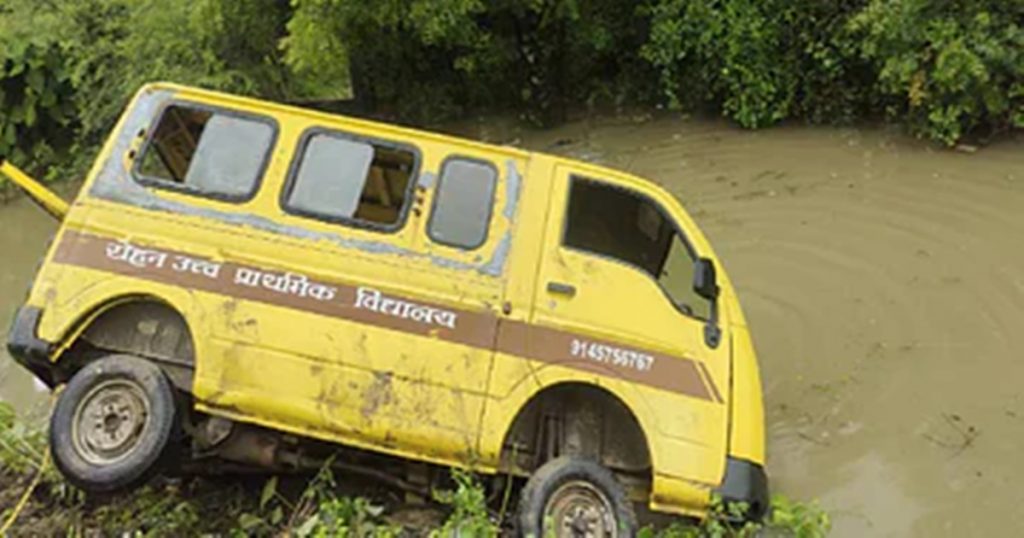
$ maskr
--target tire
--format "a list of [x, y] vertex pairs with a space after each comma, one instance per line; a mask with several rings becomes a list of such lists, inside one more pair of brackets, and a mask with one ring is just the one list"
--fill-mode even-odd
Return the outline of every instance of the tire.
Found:
[[130, 355], [111, 355], [88, 364], [74, 375], [60, 395], [51, 418], [49, 440], [54, 463], [68, 481], [88, 493], [107, 494], [128, 490], [140, 485], [153, 476], [169, 456], [177, 442], [179, 433], [178, 414], [174, 390], [163, 372], [151, 362]]
[[[631, 502], [627, 499], [625, 490], [608, 469], [593, 461], [564, 456], [549, 461], [540, 467], [530, 478], [522, 491], [518, 511], [519, 535], [531, 538], [565, 537], [630, 538], [637, 533], [636, 517]], [[583, 512], [595, 517], [581, 517], [579, 508], [583, 508]]]

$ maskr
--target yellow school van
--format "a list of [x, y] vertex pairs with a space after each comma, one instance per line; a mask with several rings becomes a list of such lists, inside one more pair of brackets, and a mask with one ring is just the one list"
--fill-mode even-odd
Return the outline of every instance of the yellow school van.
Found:
[[72, 204], [63, 204], [8, 162], [0, 170], [62, 221], [8, 337], [9, 354], [51, 387], [64, 385], [51, 416], [50, 442], [55, 463], [68, 480], [89, 492], [111, 492], [133, 487], [167, 466], [200, 460], [288, 469], [324, 462], [327, 449], [350, 451], [349, 468], [369, 467], [379, 477], [400, 461], [408, 470], [391, 473], [395, 484], [431, 486], [432, 469], [467, 468], [519, 490], [517, 528], [526, 536], [632, 536], [636, 529], [635, 503], [656, 512], [702, 517], [715, 496], [746, 507], [747, 517], [759, 519], [767, 508], [762, 399], [757, 360], [735, 291], [708, 242], [678, 201], [653, 183], [621, 172], [578, 161], [169, 84], [152, 84], [140, 90], [117, 125]]

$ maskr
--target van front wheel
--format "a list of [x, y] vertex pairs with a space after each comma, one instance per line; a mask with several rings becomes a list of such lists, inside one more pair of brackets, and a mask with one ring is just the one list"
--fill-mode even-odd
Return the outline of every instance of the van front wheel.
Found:
[[112, 355], [90, 363], [75, 374], [60, 395], [51, 418], [50, 447], [57, 468], [75, 486], [92, 493], [111, 493], [128, 489], [140, 484], [152, 475], [163, 460], [177, 433], [177, 411], [173, 388], [162, 371], [151, 362], [129, 355]]
[[533, 538], [627, 538], [636, 534], [636, 518], [625, 491], [610, 471], [593, 461], [570, 457], [559, 457], [544, 464], [531, 476], [523, 490], [519, 506], [519, 523], [521, 535]]

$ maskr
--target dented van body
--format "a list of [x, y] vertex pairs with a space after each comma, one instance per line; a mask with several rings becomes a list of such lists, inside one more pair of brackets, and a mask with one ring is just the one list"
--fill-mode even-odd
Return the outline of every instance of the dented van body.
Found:
[[592, 164], [168, 84], [142, 88], [124, 114], [67, 212], [8, 338], [11, 355], [50, 386], [66, 382], [95, 357], [124, 353], [154, 363], [200, 414], [423, 462], [527, 477], [548, 460], [566, 455], [598, 462], [653, 510], [702, 517], [713, 494], [750, 504], [753, 518], [767, 508], [762, 399], [757, 360], [735, 291], [708, 242], [677, 200], [651, 182]]

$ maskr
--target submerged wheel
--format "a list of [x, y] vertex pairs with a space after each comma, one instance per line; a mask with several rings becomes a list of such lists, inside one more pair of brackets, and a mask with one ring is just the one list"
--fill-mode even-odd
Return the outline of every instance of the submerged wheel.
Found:
[[636, 534], [636, 518], [624, 489], [614, 477], [610, 471], [593, 461], [569, 457], [560, 457], [547, 462], [532, 475], [523, 490], [519, 506], [519, 521], [520, 531], [523, 536], [534, 538], [629, 538]]
[[174, 391], [163, 372], [151, 362], [129, 355], [112, 355], [91, 363], [76, 373], [61, 393], [51, 418], [50, 446], [56, 466], [71, 483], [84, 490], [96, 493], [109, 493], [132, 488], [152, 476], [167, 455], [177, 433], [178, 421]]

